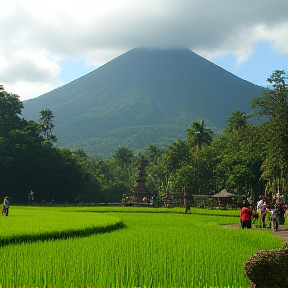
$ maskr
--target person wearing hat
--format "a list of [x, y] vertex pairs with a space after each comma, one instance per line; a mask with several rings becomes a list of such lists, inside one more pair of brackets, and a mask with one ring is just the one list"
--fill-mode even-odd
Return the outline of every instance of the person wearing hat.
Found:
[[265, 228], [266, 226], [266, 219], [267, 209], [268, 211], [266, 203], [264, 201], [261, 211], [261, 219], [262, 227]]
[[3, 214], [6, 216], [8, 216], [9, 212], [9, 203], [8, 196], [6, 196], [5, 198], [4, 196], [3, 210]]

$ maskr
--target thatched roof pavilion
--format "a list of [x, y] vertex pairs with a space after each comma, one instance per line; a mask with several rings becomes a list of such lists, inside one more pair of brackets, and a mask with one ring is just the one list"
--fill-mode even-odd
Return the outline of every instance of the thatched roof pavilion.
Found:
[[218, 193], [217, 193], [213, 195], [212, 194], [212, 198], [226, 198], [237, 197], [237, 195], [230, 193], [225, 189], [223, 189], [223, 190]]
[[239, 196], [228, 192], [226, 189], [224, 189], [218, 193], [215, 194], [211, 197], [217, 199], [218, 207], [221, 208], [227, 208], [227, 205], [232, 204], [233, 204], [234, 200], [234, 198], [238, 198]]

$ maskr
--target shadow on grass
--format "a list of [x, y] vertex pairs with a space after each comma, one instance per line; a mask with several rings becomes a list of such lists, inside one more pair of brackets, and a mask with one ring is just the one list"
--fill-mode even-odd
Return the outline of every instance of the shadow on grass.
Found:
[[114, 231], [126, 227], [122, 221], [116, 223], [101, 227], [90, 227], [82, 229], [76, 230], [73, 229], [61, 231], [56, 231], [48, 233], [30, 234], [26, 234], [9, 237], [4, 238], [0, 236], [0, 248], [9, 245], [25, 243], [31, 243], [40, 241], [53, 240], [57, 240], [66, 239], [74, 237], [86, 237], [92, 235], [105, 233]]

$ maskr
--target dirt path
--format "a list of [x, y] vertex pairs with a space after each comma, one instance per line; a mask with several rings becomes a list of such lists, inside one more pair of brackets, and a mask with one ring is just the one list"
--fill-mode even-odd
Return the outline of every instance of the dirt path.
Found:
[[271, 231], [274, 235], [284, 240], [285, 243], [288, 243], [288, 228], [284, 226], [280, 225], [280, 227], [278, 231]]
[[[275, 231], [271, 230], [271, 233], [280, 238], [286, 243], [288, 243], [288, 230], [287, 226], [281, 225], [280, 226], [278, 231]], [[240, 229], [240, 225], [238, 224], [233, 224], [229, 225], [222, 225], [223, 227], [232, 228], [236, 228]], [[251, 228], [254, 229], [264, 229], [262, 228]]]

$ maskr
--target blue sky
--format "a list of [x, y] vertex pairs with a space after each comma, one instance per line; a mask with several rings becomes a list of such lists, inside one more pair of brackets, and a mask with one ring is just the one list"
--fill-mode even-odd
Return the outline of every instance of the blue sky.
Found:
[[[266, 87], [268, 84], [266, 80], [271, 74], [274, 71], [278, 69], [285, 70], [288, 74], [288, 54], [281, 54], [272, 49], [269, 42], [260, 42], [255, 45], [254, 51], [255, 50], [248, 60], [237, 66], [237, 57], [231, 53], [216, 57], [210, 60], [215, 64], [241, 78], [258, 85]], [[95, 66], [88, 66], [83, 59], [68, 59], [61, 62], [62, 71], [60, 75], [61, 82], [68, 83], [98, 68]]]
[[236, 63], [236, 58], [233, 54], [229, 54], [214, 58], [213, 62], [217, 65], [232, 73], [241, 78], [258, 85], [266, 87], [269, 83], [265, 80], [271, 75], [271, 73], [276, 70], [285, 70], [288, 74], [288, 54], [281, 54], [272, 49], [270, 43], [266, 42], [260, 42], [255, 45], [254, 52], [247, 61], [243, 63], [238, 67]]
[[60, 62], [60, 65], [62, 69], [60, 76], [60, 81], [64, 83], [68, 83], [76, 79], [81, 77], [94, 70], [98, 68], [96, 66], [86, 65], [85, 60], [81, 59], [66, 59]]
[[2, 41], [0, 47], [0, 82], [7, 92], [18, 94], [22, 101], [40, 96], [58, 87], [66, 84], [86, 74], [122, 54], [136, 47], [173, 48], [188, 48], [219, 66], [241, 78], [256, 84], [266, 86], [266, 80], [275, 69], [288, 70], [288, 1], [278, 0], [269, 1], [257, 0], [243, 0], [239, 1], [221, 0], [104, 0], [1, 0], [0, 21], [0, 33]]

